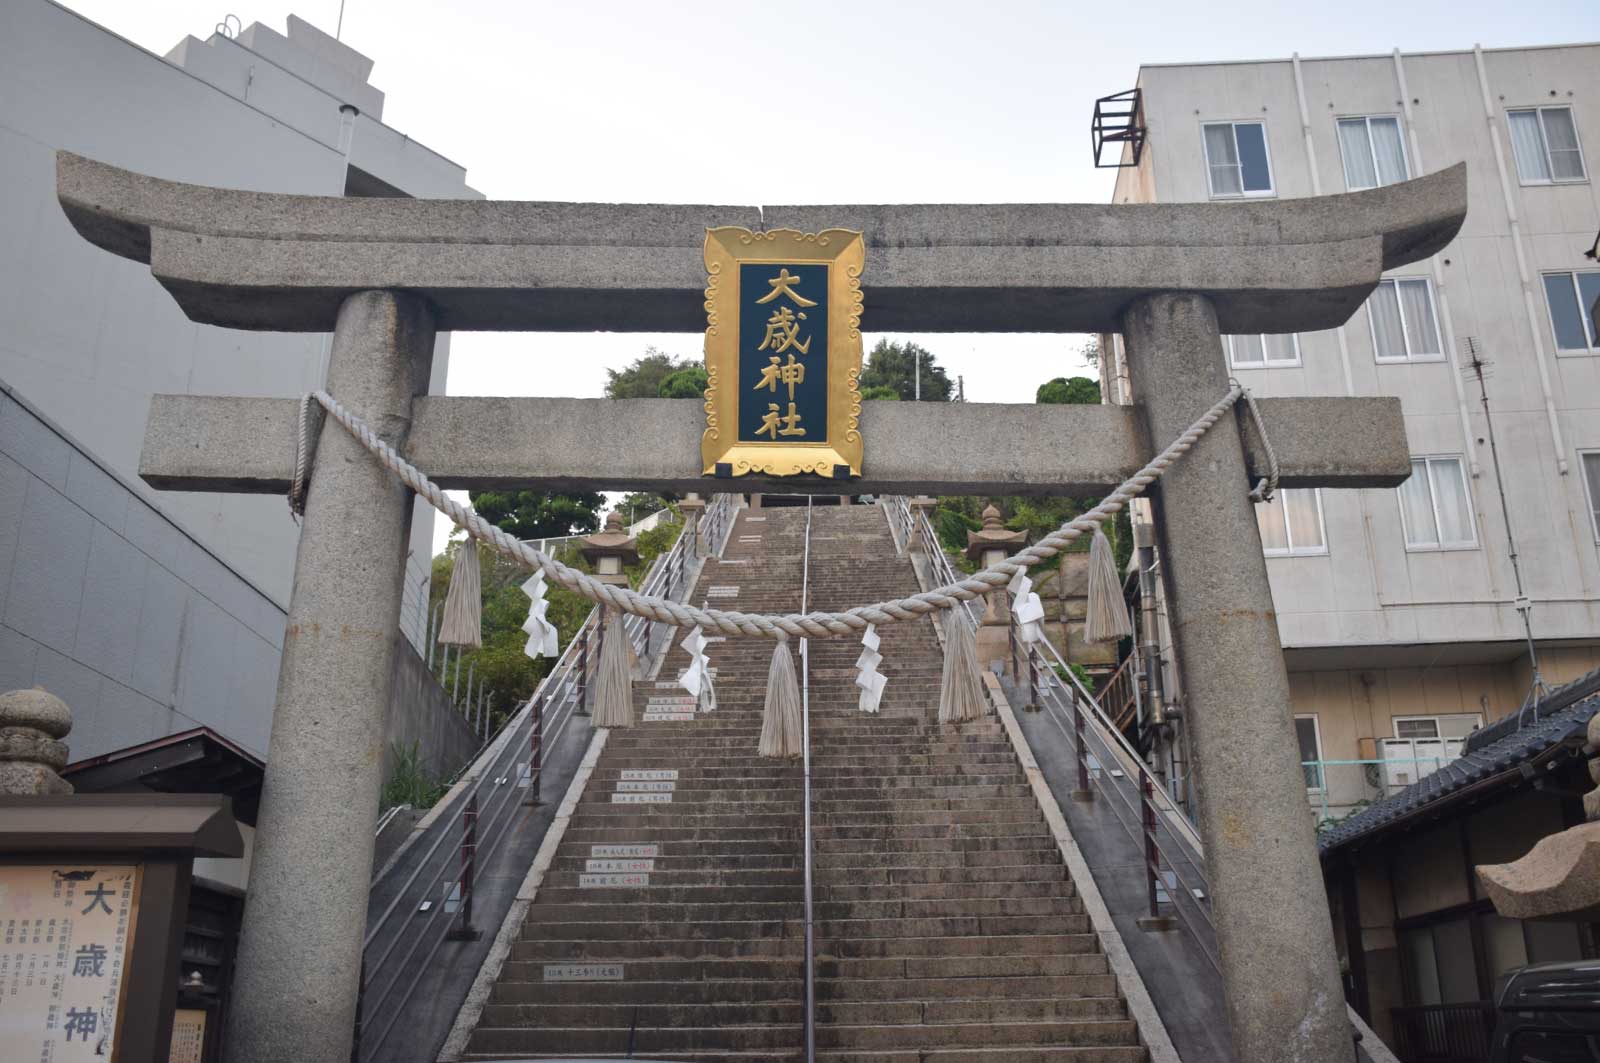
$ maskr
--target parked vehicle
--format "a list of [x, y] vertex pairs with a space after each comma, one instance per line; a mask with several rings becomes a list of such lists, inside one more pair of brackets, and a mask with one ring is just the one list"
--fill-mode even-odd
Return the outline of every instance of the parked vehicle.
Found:
[[1490, 1063], [1600, 1063], [1600, 961], [1588, 960], [1534, 965], [1509, 971], [1502, 979], [1496, 997], [1497, 1020]]

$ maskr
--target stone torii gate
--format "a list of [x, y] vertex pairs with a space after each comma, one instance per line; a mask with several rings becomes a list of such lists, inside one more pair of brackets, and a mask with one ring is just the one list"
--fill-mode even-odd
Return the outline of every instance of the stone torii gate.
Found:
[[[1464, 166], [1382, 189], [1337, 196], [1236, 204], [732, 207], [320, 198], [220, 190], [157, 180], [63, 153], [58, 158], [59, 201], [79, 233], [105, 250], [146, 263], [192, 320], [239, 329], [334, 332], [327, 390], [444, 486], [701, 490], [698, 403], [424, 397], [435, 330], [700, 331], [705, 327], [701, 247], [707, 226], [863, 230], [868, 242], [863, 328], [876, 331], [1122, 332], [1137, 404], [1134, 408], [869, 403], [860, 420], [868, 442], [859, 492], [1094, 494], [1116, 484], [1228, 390], [1221, 334], [1323, 330], [1345, 323], [1388, 269], [1433, 255], [1456, 235], [1467, 210]], [[301, 535], [231, 1018], [229, 1061], [342, 1061], [349, 1056], [376, 809], [382, 724], [401, 595], [402, 557], [411, 507], [405, 490], [335, 422], [321, 428]], [[1353, 1057], [1263, 553], [1246, 484], [1262, 465], [1255, 436], [1227, 417], [1157, 484], [1153, 496], [1200, 774], [1199, 803], [1234, 1044], [1242, 1063], [1328, 1063]], [[162, 490], [284, 492], [293, 474], [296, 400], [157, 396], [150, 417], [140, 475]], [[1410, 473], [1397, 399], [1262, 399], [1261, 416], [1281, 458], [1283, 487], [1394, 487]], [[794, 490], [751, 475], [739, 487]]]

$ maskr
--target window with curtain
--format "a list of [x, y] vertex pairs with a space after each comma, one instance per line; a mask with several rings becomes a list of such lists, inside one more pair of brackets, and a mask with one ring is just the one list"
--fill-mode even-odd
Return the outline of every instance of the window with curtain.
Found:
[[1235, 368], [1291, 367], [1301, 365], [1297, 334], [1248, 334], [1226, 336], [1230, 365]]
[[1596, 301], [1600, 299], [1600, 271], [1546, 273], [1543, 278], [1552, 331], [1558, 352], [1600, 353], [1600, 325], [1593, 314]]
[[1270, 501], [1256, 504], [1256, 515], [1265, 554], [1269, 556], [1314, 555], [1327, 554], [1327, 550], [1319, 489], [1278, 489]]
[[1570, 106], [1551, 106], [1507, 111], [1512, 143], [1520, 180], [1525, 185], [1585, 180], [1586, 172], [1572, 110]]
[[1469, 492], [1461, 459], [1457, 457], [1412, 458], [1410, 477], [1398, 490], [1407, 549], [1412, 550], [1469, 548], [1477, 546]]
[[1203, 135], [1208, 171], [1210, 192], [1213, 197], [1261, 196], [1273, 194], [1270, 164], [1265, 138], [1264, 124], [1260, 122], [1222, 122], [1203, 124]]
[[1323, 789], [1322, 758], [1317, 717], [1313, 715], [1297, 715], [1294, 719], [1306, 788], [1315, 792]]
[[1583, 469], [1586, 495], [1591, 518], [1591, 523], [1596, 542], [1600, 544], [1600, 451], [1580, 452], [1580, 461]]
[[1432, 300], [1430, 282], [1424, 278], [1399, 278], [1382, 280], [1367, 301], [1376, 359], [1380, 361], [1437, 361], [1443, 358], [1439, 329]]
[[1338, 119], [1337, 129], [1347, 188], [1352, 191], [1372, 188], [1404, 181], [1409, 177], [1398, 118], [1394, 116], [1368, 116]]

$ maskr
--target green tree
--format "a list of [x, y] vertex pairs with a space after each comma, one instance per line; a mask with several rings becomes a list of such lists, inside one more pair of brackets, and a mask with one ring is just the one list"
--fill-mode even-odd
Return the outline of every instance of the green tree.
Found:
[[662, 509], [673, 508], [677, 499], [677, 495], [649, 492], [633, 492], [623, 496], [618, 502], [615, 508], [623, 514], [625, 524], [631, 524], [648, 516]]
[[555, 538], [592, 532], [599, 528], [599, 511], [605, 502], [601, 494], [588, 492], [568, 493], [528, 491], [507, 492], [468, 492], [474, 510], [482, 517], [519, 539]]
[[887, 386], [869, 386], [861, 389], [860, 396], [863, 401], [871, 400], [890, 401], [897, 401], [900, 397], [898, 393], [894, 388]]
[[708, 383], [708, 375], [703, 365], [696, 363], [679, 368], [663, 378], [658, 386], [658, 395], [663, 398], [702, 399]]
[[911, 401], [917, 397], [917, 368], [920, 362], [920, 392], [922, 401], [950, 401], [954, 387], [946, 371], [938, 365], [930, 352], [913, 342], [895, 343], [880, 339], [869, 353], [866, 367], [858, 380], [862, 390], [885, 388], [893, 390], [901, 400]]
[[1086, 377], [1057, 377], [1039, 386], [1036, 392], [1036, 404], [1098, 404], [1102, 401], [1099, 383]]
[[620, 370], [607, 369], [607, 382], [604, 388], [604, 396], [611, 399], [654, 398], [662, 396], [661, 387], [666, 379], [679, 371], [692, 368], [700, 364], [698, 360], [690, 358], [678, 359], [654, 347], [647, 347], [645, 354]]
[[[930, 518], [943, 546], [948, 551], [958, 554], [965, 550], [967, 533], [981, 528], [981, 512], [991, 501], [1000, 509], [1005, 526], [1011, 531], [1026, 531], [1031, 544], [1098, 504], [1099, 498], [1000, 496], [986, 499], [974, 496], [945, 496], [940, 498]], [[1100, 404], [1101, 398], [1098, 382], [1085, 377], [1058, 377], [1043, 384], [1036, 390], [1036, 402], [1042, 404]], [[1124, 566], [1131, 555], [1132, 537], [1127, 511], [1123, 511], [1103, 525], [1119, 567]], [[1073, 551], [1089, 550], [1091, 537], [1085, 536], [1073, 543]], [[1052, 560], [1037, 567], [1041, 571], [1054, 567]], [[971, 569], [963, 557], [962, 567]]]

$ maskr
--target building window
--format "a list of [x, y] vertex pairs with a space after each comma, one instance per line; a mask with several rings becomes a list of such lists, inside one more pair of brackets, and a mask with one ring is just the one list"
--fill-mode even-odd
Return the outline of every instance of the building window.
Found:
[[1270, 163], [1265, 139], [1264, 124], [1259, 122], [1204, 123], [1203, 133], [1209, 176], [1210, 192], [1213, 197], [1270, 196], [1273, 192]]
[[1600, 325], [1594, 317], [1595, 300], [1600, 300], [1600, 271], [1547, 273], [1543, 278], [1551, 326], [1558, 352], [1600, 353]]
[[1298, 367], [1301, 363], [1297, 334], [1258, 334], [1236, 335], [1226, 337], [1230, 366], [1234, 368]]
[[1530, 185], [1585, 180], [1586, 172], [1571, 107], [1553, 106], [1508, 111], [1508, 117], [1514, 153], [1521, 183]]
[[1256, 514], [1264, 551], [1267, 556], [1324, 555], [1327, 551], [1319, 489], [1279, 489], [1270, 501], [1256, 504]]
[[1473, 548], [1476, 544], [1470, 497], [1460, 457], [1426, 457], [1411, 459], [1411, 477], [1398, 488], [1407, 549], [1418, 550]]
[[1316, 715], [1296, 715], [1294, 721], [1298, 742], [1301, 762], [1307, 790], [1320, 792], [1323, 788], [1322, 756], [1318, 723]]
[[1381, 280], [1367, 302], [1376, 359], [1381, 362], [1440, 361], [1443, 357], [1429, 280], [1405, 278]]
[[1337, 129], [1347, 187], [1351, 192], [1405, 181], [1409, 175], [1398, 120], [1395, 116], [1371, 116], [1338, 119]]
[[1600, 451], [1580, 452], [1580, 461], [1583, 468], [1586, 494], [1591, 516], [1591, 523], [1596, 542], [1600, 544]]

